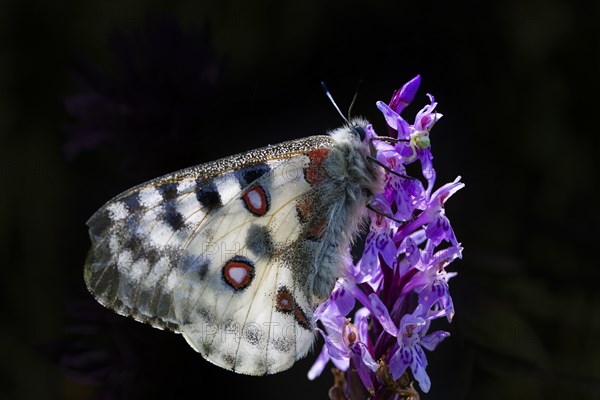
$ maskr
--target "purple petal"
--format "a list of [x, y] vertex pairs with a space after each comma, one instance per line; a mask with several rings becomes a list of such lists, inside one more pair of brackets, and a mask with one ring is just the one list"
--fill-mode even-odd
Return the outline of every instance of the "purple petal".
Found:
[[[364, 256], [356, 263], [356, 267], [354, 273], [354, 279], [356, 283], [372, 283], [373, 279], [377, 274], [377, 272], [381, 270], [379, 263], [376, 264], [376, 268], [365, 266], [364, 259], [363, 261]], [[359, 289], [358, 292], [363, 293]], [[355, 298], [360, 301], [358, 297]]]
[[361, 343], [358, 343], [354, 346], [360, 348], [360, 355], [363, 362], [370, 370], [374, 372], [377, 370], [378, 366], [368, 349], [368, 348], [365, 344]]
[[411, 365], [413, 358], [414, 358], [412, 349], [405, 347], [400, 347], [393, 355], [390, 360], [389, 365], [390, 371], [394, 380], [399, 379], [404, 373], [409, 365]]
[[416, 332], [426, 325], [426, 322], [420, 315], [424, 313], [424, 311], [421, 305], [418, 305], [412, 314], [405, 314], [402, 318], [400, 324], [400, 329], [401, 335], [398, 339], [404, 338], [407, 332], [407, 327], [412, 324], [414, 327], [411, 331]]
[[368, 321], [370, 314], [369, 310], [363, 307], [355, 312], [354, 317], [355, 324], [359, 332], [360, 342], [367, 344], [369, 339], [368, 332]]
[[420, 85], [421, 79], [420, 75], [418, 75], [403, 85], [401, 89], [394, 94], [390, 102], [390, 107], [394, 110], [399, 114], [403, 111], [403, 109], [407, 106], [413, 101], [417, 91]]
[[323, 347], [319, 355], [310, 369], [307, 375], [309, 380], [313, 380], [321, 374], [324, 369], [330, 358], [328, 353], [327, 346], [323, 346]]
[[426, 234], [427, 238], [431, 239], [435, 246], [439, 245], [444, 240], [453, 244], [453, 245], [457, 245], [458, 243], [450, 224], [450, 222], [445, 215], [440, 214], [431, 221], [428, 225], [426, 229]]
[[459, 175], [453, 182], [445, 184], [436, 190], [431, 197], [430, 203], [441, 206], [455, 193], [466, 185], [460, 181], [461, 177]]
[[[364, 355], [365, 351], [363, 351], [364, 347], [359, 344], [354, 344], [356, 345], [351, 346], [352, 355], [352, 359], [354, 363], [354, 367], [365, 387], [369, 392], [373, 392], [373, 383], [371, 377], [372, 373], [377, 369], [377, 366], [368, 352], [366, 351], [370, 360], [367, 365], [364, 361]], [[374, 364], [374, 370], [372, 367]]]
[[412, 362], [410, 366], [414, 376], [422, 390], [426, 393], [429, 391], [431, 384], [430, 378], [426, 372], [427, 360], [425, 355], [423, 351], [420, 346], [416, 346], [413, 350], [413, 357]]
[[347, 370], [349, 367], [349, 362], [350, 364], [349, 358], [345, 358], [341, 360], [337, 360], [339, 359], [332, 358], [331, 361], [334, 365], [337, 368], [342, 371], [347, 371]]
[[381, 111], [385, 119], [388, 126], [395, 130], [398, 130], [399, 121], [401, 117], [385, 103], [381, 101], [377, 101], [376, 104], [377, 108]]
[[424, 192], [421, 182], [417, 180], [411, 180], [398, 177], [392, 177], [390, 180], [390, 185], [393, 190], [392, 195], [395, 202], [397, 211], [393, 215], [400, 220], [409, 221], [413, 216], [413, 212], [418, 204], [416, 200], [422, 197]]
[[370, 281], [365, 282], [371, 287], [373, 291], [377, 291], [379, 287], [380, 287], [383, 280], [383, 272], [381, 268], [380, 268], [375, 271], [375, 272], [371, 277]]
[[421, 289], [431, 284], [432, 280], [431, 273], [427, 270], [419, 270], [419, 272], [413, 275], [411, 279], [405, 284], [401, 291], [402, 295], [406, 294], [413, 291], [420, 292]]
[[329, 299], [328, 305], [323, 308], [318, 308], [318, 318], [314, 318], [320, 320], [329, 332], [341, 332], [343, 326], [346, 319], [345, 315], [341, 315], [335, 303]]
[[[386, 197], [383, 193], [376, 193], [373, 197], [369, 203], [377, 210], [392, 214], [391, 206], [391, 202]], [[388, 228], [388, 219], [384, 218], [379, 214], [373, 213], [373, 217], [371, 222], [371, 226], [372, 230], [379, 232]]]
[[348, 357], [348, 351], [342, 340], [341, 336], [341, 332], [336, 332], [330, 336], [325, 333], [321, 329], [317, 328], [317, 329], [321, 334], [324, 339], [330, 357], [340, 360], [347, 359]]
[[410, 124], [401, 117], [398, 121], [398, 130], [397, 128], [398, 136], [396, 136], [400, 139], [409, 139], [411, 134], [414, 129]]
[[375, 239], [378, 235], [374, 232], [370, 232], [367, 237], [365, 243], [365, 247], [360, 261], [360, 268], [362, 273], [370, 276], [375, 270], [380, 268], [379, 258], [378, 257], [378, 250], [376, 246]]
[[454, 315], [454, 308], [452, 299], [450, 295], [448, 284], [449, 279], [456, 275], [456, 273], [446, 273], [444, 269], [441, 271], [436, 271], [433, 276], [432, 283], [425, 286], [419, 294], [418, 302], [422, 305], [424, 309], [429, 310], [435, 305], [437, 304], [437, 312], [428, 312], [427, 319], [433, 319], [445, 315], [450, 323]]
[[338, 281], [335, 288], [330, 297], [338, 309], [340, 314], [344, 316], [348, 315], [353, 309], [355, 304], [355, 300], [351, 293], [346, 289], [340, 281]]
[[437, 105], [434, 98], [429, 94], [426, 95], [430, 98], [430, 103], [422, 108], [417, 114], [415, 121], [414, 128], [419, 131], [427, 131], [431, 129], [433, 125], [443, 116], [439, 113], [435, 113], [435, 109]]
[[[463, 247], [459, 244], [458, 244], [443, 249], [428, 257], [427, 264], [434, 266], [439, 270], [449, 264], [457, 258], [462, 258], [462, 253]], [[456, 275], [455, 273], [447, 277], [448, 279]]]
[[393, 336], [397, 336], [398, 330], [391, 318], [387, 308], [382, 302], [377, 295], [373, 293], [369, 297], [371, 304], [374, 317], [378, 320], [386, 332], [387, 332]]
[[435, 181], [436, 173], [433, 167], [433, 156], [431, 151], [429, 148], [424, 150], [418, 151], [420, 161], [422, 169], [422, 173], [428, 182], [428, 189], [432, 188]]
[[395, 245], [391, 238], [389, 232], [385, 232], [387, 233], [377, 235], [375, 239], [375, 246], [385, 262], [389, 267], [393, 264], [397, 257], [397, 250]]
[[441, 306], [443, 306], [442, 302], [443, 303], [447, 303], [446, 298], [450, 297], [449, 296], [449, 292], [447, 284], [445, 281], [437, 279], [435, 276], [432, 283], [424, 287], [419, 293], [419, 298], [418, 302], [422, 305], [425, 310], [429, 310], [433, 305], [437, 303]]
[[375, 148], [377, 152], [376, 157], [377, 159], [385, 164], [389, 164], [390, 168], [395, 168], [395, 164], [401, 166], [400, 160], [392, 161], [395, 159], [399, 159], [397, 152], [394, 145], [388, 143], [383, 141], [373, 141], [372, 143]]
[[410, 235], [403, 241], [398, 249], [399, 253], [405, 253], [407, 252], [407, 248], [409, 244], [420, 245], [427, 239], [426, 237], [423, 229], [421, 229], [414, 232]]
[[405, 259], [412, 267], [418, 264], [421, 259], [421, 254], [420, 250], [415, 242], [411, 237], [407, 237], [403, 242], [405, 249]]
[[374, 312], [371, 309], [371, 303], [369, 299], [365, 293], [359, 288], [354, 284], [345, 279], [344, 281], [344, 285], [355, 298], [357, 300], [372, 313]]
[[[401, 258], [400, 267], [400, 275], [403, 276], [412, 268], [418, 268], [422, 261], [421, 255], [421, 251], [418, 246], [426, 240], [424, 229], [421, 229], [404, 239], [399, 248], [399, 254], [404, 254], [404, 258]], [[403, 290], [402, 294], [406, 293], [410, 290]]]
[[450, 333], [445, 331], [437, 331], [432, 333], [421, 338], [420, 342], [423, 347], [429, 351], [433, 351], [446, 337], [450, 336]]
[[398, 229], [393, 239], [396, 244], [400, 243], [408, 236], [412, 234], [416, 231], [420, 229], [431, 221], [436, 214], [434, 210], [428, 209], [419, 214], [416, 218], [409, 222], [405, 223], [402, 227], [402, 229]]
[[316, 320], [321, 319], [321, 316], [325, 314], [331, 306], [332, 302], [331, 298], [328, 298], [315, 309], [314, 314], [314, 319]]

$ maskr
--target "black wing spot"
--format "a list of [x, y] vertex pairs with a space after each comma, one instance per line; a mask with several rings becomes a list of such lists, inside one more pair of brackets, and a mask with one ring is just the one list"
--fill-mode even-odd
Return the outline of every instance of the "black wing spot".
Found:
[[286, 314], [292, 314], [297, 323], [303, 328], [311, 332], [312, 327], [305, 312], [297, 303], [293, 295], [289, 289], [285, 286], [281, 286], [278, 290], [275, 300], [275, 307], [276, 311]]
[[273, 338], [271, 342], [272, 342], [274, 348], [277, 350], [282, 353], [287, 353], [291, 351], [293, 347], [294, 342], [293, 342], [292, 338], [287, 337], [283, 336], [279, 336], [274, 338]]
[[140, 207], [140, 201], [138, 193], [134, 193], [120, 200], [126, 207], [128, 210], [130, 214], [131, 214], [137, 211]]
[[163, 217], [166, 223], [174, 230], [178, 229], [184, 224], [184, 219], [181, 213], [179, 212], [174, 204], [166, 204]]
[[222, 206], [221, 198], [219, 193], [214, 183], [208, 183], [205, 179], [197, 182], [196, 196], [198, 201], [205, 207], [210, 210], [210, 209], [217, 208]]
[[141, 254], [142, 258], [145, 258], [149, 265], [153, 266], [158, 263], [158, 262], [161, 258], [163, 254], [158, 250], [153, 248], [147, 248]]
[[257, 180], [272, 169], [266, 164], [258, 164], [251, 167], [238, 171], [238, 179], [240, 182], [242, 187], [246, 186]]
[[167, 183], [157, 187], [157, 189], [163, 198], [165, 200], [169, 200], [177, 196], [177, 184], [175, 183]]
[[186, 254], [183, 258], [180, 264], [180, 268], [184, 273], [188, 273], [192, 271], [196, 271], [200, 280], [204, 279], [208, 271], [211, 261], [209, 258], [203, 255]]
[[133, 234], [132, 234], [124, 241], [123, 246], [124, 248], [130, 251], [135, 255], [141, 254], [144, 248], [144, 244], [141, 237], [137, 235]]
[[246, 244], [247, 248], [251, 250], [257, 257], [268, 256], [273, 254], [274, 250], [273, 241], [269, 229], [265, 226], [261, 226], [256, 224], [252, 224], [248, 230], [246, 238]]
[[243, 335], [247, 342], [254, 346], [258, 346], [263, 338], [263, 333], [260, 327], [257, 323], [251, 323], [244, 325], [243, 331]]

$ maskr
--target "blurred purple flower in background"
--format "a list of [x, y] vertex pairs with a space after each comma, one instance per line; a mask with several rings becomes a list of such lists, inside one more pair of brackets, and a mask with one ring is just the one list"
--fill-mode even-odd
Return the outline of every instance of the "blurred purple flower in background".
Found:
[[[377, 160], [388, 168], [383, 192], [375, 195], [369, 212], [371, 224], [362, 256], [356, 263], [347, 266], [344, 277], [339, 279], [331, 295], [315, 312], [315, 317], [323, 327], [320, 331], [326, 343], [308, 375], [310, 380], [321, 374], [329, 360], [334, 364], [335, 383], [329, 394], [331, 399], [360, 398], [389, 399], [417, 399], [419, 395], [412, 383], [415, 379], [423, 392], [429, 392], [431, 381], [426, 371], [427, 359], [424, 350], [433, 351], [450, 333], [443, 331], [428, 332], [432, 320], [445, 316], [450, 323], [454, 314], [454, 309], [448, 286], [448, 280], [457, 274], [444, 270], [455, 259], [461, 257], [462, 249], [446, 216], [444, 206], [449, 197], [464, 186], [459, 178], [433, 191], [436, 177], [429, 134], [433, 126], [443, 116], [435, 111], [437, 104], [432, 96], [428, 95], [431, 102], [418, 112], [412, 125], [399, 115], [413, 100], [420, 84], [418, 75], [393, 94], [389, 105], [382, 102], [376, 103], [387, 122], [392, 140], [382, 139], [369, 127], [367, 134], [377, 151]], [[426, 181], [426, 187], [417, 179], [407, 175], [406, 166], [416, 161], [420, 163], [422, 174]], [[354, 312], [353, 321], [349, 316], [355, 308], [357, 300], [360, 307]]]

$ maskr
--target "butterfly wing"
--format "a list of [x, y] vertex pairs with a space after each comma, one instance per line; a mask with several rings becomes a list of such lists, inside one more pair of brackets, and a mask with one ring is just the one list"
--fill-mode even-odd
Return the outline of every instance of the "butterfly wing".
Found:
[[315, 161], [334, 144], [329, 136], [315, 136], [257, 150], [188, 169], [154, 180], [125, 192], [107, 203], [88, 222], [92, 244], [85, 268], [85, 279], [89, 289], [102, 304], [122, 314], [156, 326], [182, 333], [190, 345], [211, 361], [227, 369], [254, 375], [279, 372], [289, 367], [309, 350], [313, 337], [312, 314], [315, 304], [313, 281], [322, 273], [319, 269], [320, 261], [330, 250], [318, 240], [323, 231], [322, 217], [317, 218], [317, 211], [330, 212], [329, 209], [318, 210], [310, 205], [317, 202], [314, 183], [320, 172]]

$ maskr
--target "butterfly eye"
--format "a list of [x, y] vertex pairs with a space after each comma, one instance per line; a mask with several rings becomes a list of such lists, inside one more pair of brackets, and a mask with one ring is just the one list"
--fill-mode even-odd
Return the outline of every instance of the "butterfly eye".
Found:
[[366, 133], [363, 127], [359, 126], [353, 126], [354, 131], [357, 133], [360, 138], [361, 141], [365, 139], [366, 135]]

